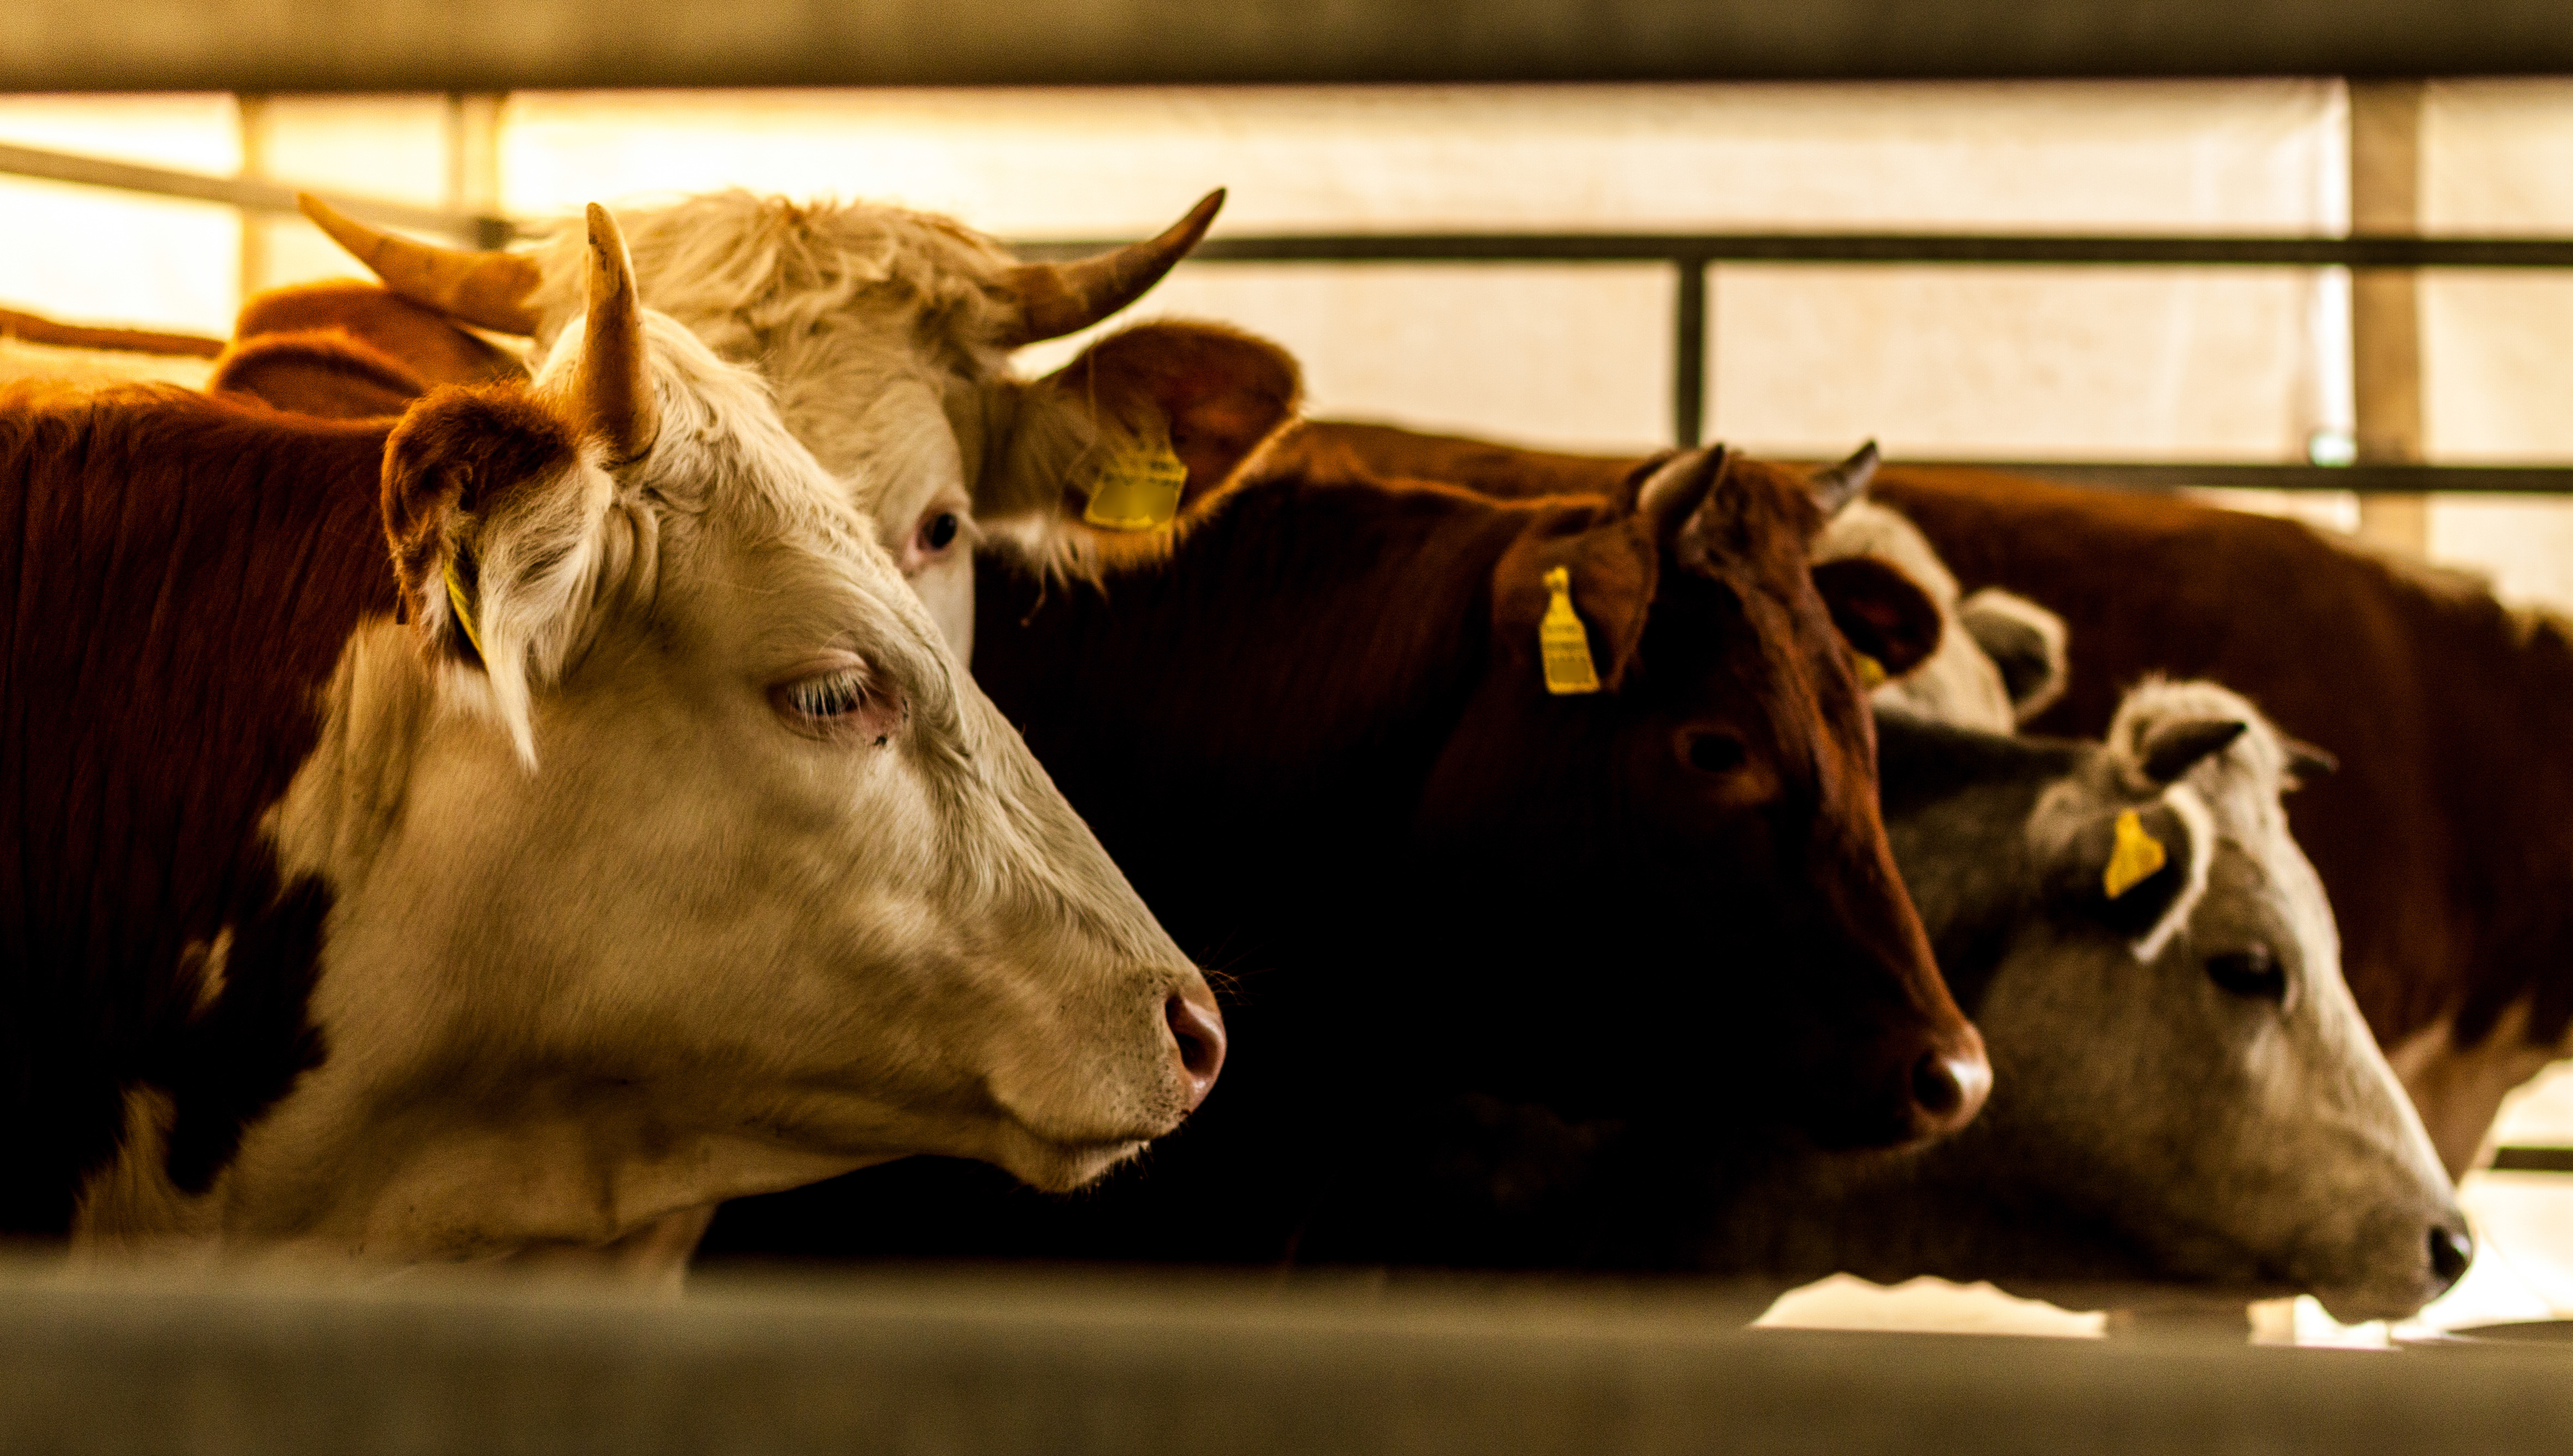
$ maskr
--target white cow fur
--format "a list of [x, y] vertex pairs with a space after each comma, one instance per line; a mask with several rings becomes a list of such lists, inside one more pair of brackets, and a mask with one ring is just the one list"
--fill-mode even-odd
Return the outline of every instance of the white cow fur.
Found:
[[1817, 562], [1870, 555], [1896, 566], [1924, 590], [1939, 610], [1943, 626], [1938, 649], [1920, 665], [1874, 689], [1870, 700], [1878, 707], [1989, 732], [2008, 733], [2049, 704], [2060, 690], [2064, 632], [2059, 618], [2024, 599], [1988, 589], [1972, 598], [1985, 609], [2011, 612], [2051, 642], [2058, 669], [2054, 680], [2029, 701], [2015, 702], [1998, 667], [1961, 622], [1959, 584], [1923, 534], [1895, 509], [1863, 498], [1840, 509], [1813, 545]]
[[[481, 522], [483, 629], [493, 676], [416, 645], [447, 627], [438, 594], [421, 627], [375, 620], [350, 638], [325, 698], [323, 739], [267, 822], [285, 868], [321, 877], [335, 896], [312, 1013], [330, 1054], [257, 1123], [207, 1194], [184, 1196], [162, 1174], [167, 1101], [136, 1093], [119, 1159], [86, 1188], [74, 1234], [81, 1249], [261, 1250], [376, 1261], [451, 1260], [646, 1239], [714, 1203], [921, 1151], [987, 1158], [1049, 1189], [1077, 1186], [1176, 1125], [1188, 1102], [1164, 1009], [1172, 994], [1206, 995], [1202, 981], [957, 662], [842, 487], [788, 434], [755, 377], [720, 363], [680, 325], [644, 315], [661, 431], [646, 457], [611, 474], [591, 451], [533, 507]], [[771, 689], [844, 662], [907, 709], [881, 742], [790, 726]], [[583, 334], [567, 326], [538, 384], [552, 389], [575, 368]], [[568, 546], [550, 572], [520, 563]]]
[[[960, 658], [970, 660], [973, 628], [972, 541], [985, 529], [1025, 531], [986, 477], [1009, 469], [1002, 440], [1022, 423], [1023, 405], [1046, 403], [1037, 387], [1012, 376], [997, 340], [1009, 318], [999, 286], [1014, 261], [991, 241], [945, 218], [861, 203], [799, 206], [734, 190], [623, 214], [643, 301], [684, 324], [725, 359], [752, 365], [771, 383], [787, 426], [880, 524], [882, 535]], [[539, 343], [547, 342], [580, 307], [587, 250], [572, 227], [540, 248]], [[944, 549], [931, 549], [924, 535], [931, 521], [953, 511], [965, 529]], [[1060, 485], [1045, 508], [1026, 512], [1049, 522], [1060, 510]]]

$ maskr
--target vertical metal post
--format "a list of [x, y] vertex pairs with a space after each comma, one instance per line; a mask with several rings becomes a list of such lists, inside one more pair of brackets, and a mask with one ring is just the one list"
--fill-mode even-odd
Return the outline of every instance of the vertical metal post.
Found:
[[[2352, 349], [2357, 460], [2362, 463], [2418, 463], [2424, 458], [2417, 273], [2401, 270], [2355, 270], [2352, 276]], [[2351, 224], [2354, 232], [2411, 234], [2419, 232], [2420, 128], [2423, 82], [2353, 83], [2350, 87]], [[2361, 495], [2358, 535], [2369, 543], [2418, 556], [2428, 547], [2428, 498], [2422, 495]]]
[[1691, 448], [1702, 442], [1707, 341], [1707, 261], [1698, 257], [1676, 259], [1677, 281], [1673, 341], [1673, 438], [1680, 448]]
[[[272, 126], [269, 99], [262, 95], [243, 94], [236, 97], [237, 127], [241, 151], [240, 176], [250, 179], [267, 179], [271, 166]], [[240, 241], [235, 309], [268, 286], [271, 261], [268, 234], [269, 220], [256, 210], [244, 209], [239, 214]]]
[[[442, 202], [451, 211], [495, 220], [500, 214], [499, 118], [504, 97], [494, 94], [448, 94], [445, 111], [445, 151], [447, 168]], [[497, 248], [509, 241], [505, 234], [490, 237], [489, 230], [477, 241], [482, 248]]]

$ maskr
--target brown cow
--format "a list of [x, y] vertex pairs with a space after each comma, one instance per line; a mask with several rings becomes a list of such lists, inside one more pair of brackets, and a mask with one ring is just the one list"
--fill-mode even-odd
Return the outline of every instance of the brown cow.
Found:
[[[1801, 1125], [1827, 1145], [1892, 1144], [1959, 1125], [1987, 1089], [1980, 1040], [1954, 1009], [1895, 877], [1875, 804], [1871, 730], [1850, 654], [1833, 625], [1928, 619], [1928, 603], [1898, 574], [1861, 568], [1817, 583], [1804, 549], [1824, 520], [1799, 473], [1716, 451], [1680, 456], [1613, 500], [1506, 502], [1423, 482], [1265, 480], [1218, 495], [1158, 560], [1131, 562], [1105, 584], [1042, 579], [985, 556], [976, 672], [1177, 935], [1235, 976], [1228, 1016], [1241, 1054], [1201, 1119], [1136, 1174], [1070, 1206], [1016, 1200], [957, 1166], [909, 1165], [723, 1214], [714, 1251], [1015, 1253], [1269, 1261], [1290, 1250], [1307, 1209], [1421, 1153], [1420, 1118], [1469, 1092], [1540, 1102], [1572, 1114]], [[1537, 651], [1554, 569], [1564, 570], [1602, 690], [1550, 694]], [[1897, 667], [1920, 633], [1897, 629], [1859, 642]]]
[[238, 316], [234, 341], [217, 360], [208, 390], [255, 397], [280, 408], [330, 418], [366, 418], [399, 414], [413, 399], [439, 383], [473, 384], [525, 377], [526, 367], [516, 356], [455, 325], [444, 316], [373, 284], [339, 281], [272, 289], [253, 298]]
[[[1924, 531], [1964, 585], [2021, 592], [2063, 615], [2071, 636], [2069, 693], [2033, 726], [2080, 736], [2105, 732], [2122, 691], [2150, 673], [2217, 680], [2246, 694], [2284, 730], [2336, 755], [2342, 768], [2289, 800], [2293, 833], [2311, 856], [2338, 914], [2346, 978], [2453, 1175], [2471, 1166], [2504, 1094], [2573, 1048], [2573, 779], [2552, 768], [2559, 716], [2573, 734], [2573, 631], [2557, 616], [2504, 606], [2480, 582], [2359, 549], [2297, 523], [2155, 495], [2109, 492], [1961, 468], [1892, 466], [1878, 473], [1875, 492]], [[1313, 423], [1281, 441], [1271, 460], [1314, 459], [1353, 468], [1432, 469], [1495, 493], [1602, 488], [1633, 467], [1633, 459], [1540, 452], [1371, 425]]]

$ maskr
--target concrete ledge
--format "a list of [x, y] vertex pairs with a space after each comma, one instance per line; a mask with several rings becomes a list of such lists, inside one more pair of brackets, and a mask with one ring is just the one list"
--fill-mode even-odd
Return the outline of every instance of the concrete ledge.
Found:
[[2061, 1341], [1743, 1331], [1743, 1302], [1686, 1286], [1428, 1285], [974, 1273], [719, 1281], [669, 1303], [576, 1287], [456, 1279], [401, 1280], [360, 1289], [278, 1279], [161, 1281], [0, 1267], [0, 1449], [15, 1452], [359, 1453], [663, 1452], [2106, 1452], [2560, 1453], [2573, 1447], [2573, 1352], [2524, 1347], [2370, 1353], [2257, 1349], [2215, 1340]]

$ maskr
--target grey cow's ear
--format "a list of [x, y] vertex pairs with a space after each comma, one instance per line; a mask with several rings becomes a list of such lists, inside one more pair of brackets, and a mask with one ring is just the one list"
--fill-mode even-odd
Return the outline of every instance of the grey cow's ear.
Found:
[[2061, 698], [2069, 682], [2068, 635], [2062, 617], [2026, 598], [1999, 588], [1983, 588], [1962, 599], [1954, 609], [1959, 626], [1998, 668], [2017, 723], [2026, 725]]
[[2197, 839], [2188, 820], [2163, 800], [2105, 814], [2075, 834], [2059, 867], [2056, 893], [2080, 913], [2136, 944], [2148, 960], [2192, 909], [2202, 877]]
[[2139, 746], [2143, 772], [2154, 783], [2175, 783], [2197, 764], [2229, 747], [2249, 729], [2247, 723], [2233, 719], [2175, 719], [2156, 724]]

